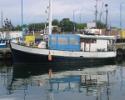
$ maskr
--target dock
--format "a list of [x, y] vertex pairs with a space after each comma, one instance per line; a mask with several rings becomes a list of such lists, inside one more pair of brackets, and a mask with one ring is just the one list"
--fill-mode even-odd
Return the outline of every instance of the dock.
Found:
[[2, 60], [11, 59], [11, 52], [10, 48], [0, 48], [0, 59]]

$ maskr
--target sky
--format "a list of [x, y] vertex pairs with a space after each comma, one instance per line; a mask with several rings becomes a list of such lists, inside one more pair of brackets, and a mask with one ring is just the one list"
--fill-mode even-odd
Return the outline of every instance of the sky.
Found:
[[[52, 0], [53, 10], [53, 19], [57, 19], [60, 20], [63, 18], [69, 18], [74, 21], [82, 23], [91, 22], [95, 19], [95, 10], [96, 0]], [[23, 10], [24, 16], [24, 23], [27, 24], [32, 23], [36, 23], [45, 22], [47, 18], [47, 14], [45, 12], [47, 9], [48, 4], [49, 0], [23, 0], [23, 6], [24, 12]], [[105, 4], [108, 4], [108, 12], [109, 10], [108, 17], [108, 24], [115, 27], [119, 27], [120, 25], [120, 5], [122, 5], [122, 27], [125, 28], [125, 1], [123, 0], [98, 0], [98, 16], [102, 11], [102, 21], [105, 22]], [[0, 0], [0, 11], [4, 12], [3, 13], [4, 19], [7, 18], [11, 20], [13, 25], [20, 25], [21, 23], [21, 0]], [[74, 20], [73, 17], [73, 11], [74, 13]], [[99, 15], [98, 18], [99, 20]]]

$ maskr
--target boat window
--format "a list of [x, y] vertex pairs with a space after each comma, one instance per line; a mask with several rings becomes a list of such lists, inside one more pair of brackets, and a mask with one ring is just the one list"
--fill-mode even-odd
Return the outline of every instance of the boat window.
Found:
[[58, 40], [58, 44], [63, 45], [67, 45], [68, 43], [68, 39], [66, 38], [59, 37]]
[[69, 44], [74, 45], [78, 45], [79, 43], [78, 39], [74, 38], [70, 38], [69, 40]]
[[89, 43], [96, 43], [96, 39], [81, 39], [80, 41], [82, 42]]

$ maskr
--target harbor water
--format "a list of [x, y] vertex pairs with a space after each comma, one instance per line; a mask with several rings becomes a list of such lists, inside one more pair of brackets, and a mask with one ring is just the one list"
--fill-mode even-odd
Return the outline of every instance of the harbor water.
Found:
[[123, 62], [119, 64], [112, 65], [96, 66], [79, 68], [79, 67], [74, 69], [60, 70], [45, 68], [45, 66], [28, 66], [24, 65], [26, 66], [19, 65], [21, 66], [15, 66], [10, 63], [12, 62], [0, 62], [0, 100], [124, 100], [125, 96], [125, 63]]

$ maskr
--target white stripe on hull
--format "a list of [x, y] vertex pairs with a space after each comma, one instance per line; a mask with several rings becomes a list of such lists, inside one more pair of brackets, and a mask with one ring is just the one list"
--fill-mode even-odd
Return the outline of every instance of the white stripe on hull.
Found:
[[82, 51], [78, 52], [74, 51], [70, 52], [72, 51], [67, 51], [53, 50], [45, 49], [37, 48], [33, 48], [19, 45], [11, 42], [11, 48], [17, 50], [24, 52], [36, 54], [43, 55], [48, 55], [50, 51], [51, 56], [52, 55], [55, 56], [70, 57], [77, 57], [92, 58], [105, 58], [116, 57], [116, 52], [115, 51], [109, 52], [84, 52]]

